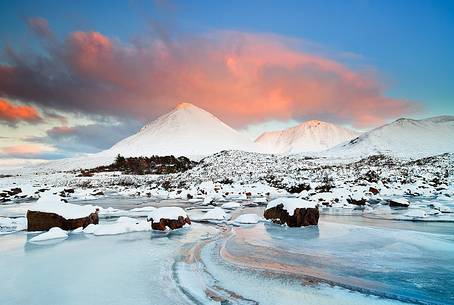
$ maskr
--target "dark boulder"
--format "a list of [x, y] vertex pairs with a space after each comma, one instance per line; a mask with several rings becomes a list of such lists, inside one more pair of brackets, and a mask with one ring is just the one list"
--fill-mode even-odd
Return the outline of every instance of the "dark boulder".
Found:
[[313, 225], [317, 225], [319, 217], [319, 212], [318, 208], [296, 208], [292, 216], [289, 215], [288, 211], [284, 209], [284, 204], [280, 204], [276, 206], [268, 209], [264, 213], [264, 217], [271, 220], [275, 223], [282, 224], [286, 224], [290, 227], [297, 227]]
[[93, 213], [85, 217], [74, 219], [67, 219], [57, 214], [37, 211], [27, 211], [27, 231], [46, 231], [53, 227], [58, 227], [64, 230], [73, 230], [81, 227], [85, 228], [90, 224], [99, 224], [98, 209]]
[[379, 192], [379, 190], [377, 188], [371, 187], [369, 188], [369, 192], [373, 194], [373, 195], [377, 195]]

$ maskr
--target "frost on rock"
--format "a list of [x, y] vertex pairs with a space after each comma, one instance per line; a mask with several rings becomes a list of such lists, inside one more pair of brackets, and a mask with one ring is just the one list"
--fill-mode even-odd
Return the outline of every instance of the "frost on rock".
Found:
[[49, 229], [49, 231], [38, 235], [30, 239], [29, 242], [37, 242], [50, 240], [55, 239], [66, 239], [68, 236], [67, 232], [58, 227], [53, 227]]
[[298, 198], [278, 198], [268, 203], [264, 213], [264, 217], [271, 220], [276, 223], [281, 224], [286, 224], [290, 227], [298, 227], [318, 224], [319, 215], [319, 211], [316, 203], [311, 202]]
[[172, 230], [181, 228], [186, 224], [190, 225], [191, 222], [185, 211], [179, 207], [161, 207], [163, 208], [158, 208], [153, 211], [148, 215], [147, 220], [151, 222], [151, 227], [155, 230], [159, 230], [163, 231], [167, 228], [173, 229]]

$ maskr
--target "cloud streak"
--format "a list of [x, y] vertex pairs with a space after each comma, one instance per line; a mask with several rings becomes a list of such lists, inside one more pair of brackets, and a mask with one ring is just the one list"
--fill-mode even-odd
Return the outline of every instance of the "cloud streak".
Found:
[[[368, 126], [382, 123], [387, 120], [416, 110], [415, 104], [408, 101], [386, 97], [384, 87], [375, 74], [368, 71], [356, 71], [332, 59], [302, 51], [302, 41], [276, 35], [247, 33], [234, 31], [217, 31], [202, 35], [182, 36], [164, 39], [147, 37], [133, 43], [127, 43], [111, 39], [98, 32], [73, 32], [65, 40], [46, 39], [46, 55], [21, 55], [9, 49], [7, 56], [8, 62], [0, 66], [0, 97], [7, 97], [35, 104], [41, 107], [92, 114], [110, 115], [145, 120], [153, 118], [167, 111], [180, 102], [184, 101], [193, 103], [219, 116], [224, 120], [237, 127], [272, 119], [283, 120], [311, 117], [322, 117], [359, 126]], [[52, 32], [41, 21], [34, 25], [39, 36]]]
[[30, 106], [20, 105], [16, 105], [4, 99], [0, 99], [0, 121], [3, 121], [9, 124], [15, 124], [21, 121], [31, 123], [35, 123], [41, 121], [42, 119], [38, 112], [34, 107]]

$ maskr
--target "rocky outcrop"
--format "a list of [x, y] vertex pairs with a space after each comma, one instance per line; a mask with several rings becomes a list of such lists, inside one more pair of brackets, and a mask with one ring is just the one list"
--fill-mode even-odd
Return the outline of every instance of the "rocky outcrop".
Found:
[[159, 222], [155, 222], [151, 219], [151, 226], [153, 230], [159, 230], [163, 231], [168, 227], [173, 230], [176, 229], [182, 228], [185, 224], [191, 224], [191, 221], [188, 216], [184, 217], [179, 215], [178, 219], [169, 219], [161, 218]]
[[297, 227], [313, 225], [317, 225], [319, 217], [319, 212], [318, 208], [296, 208], [292, 216], [289, 215], [288, 211], [284, 209], [284, 204], [280, 204], [276, 206], [265, 210], [264, 215], [265, 218], [271, 220], [275, 223], [282, 224], [286, 224], [290, 227]]
[[400, 199], [392, 199], [388, 200], [389, 206], [392, 207], [409, 207], [410, 203], [407, 199], [403, 198], [398, 198]]
[[73, 230], [80, 227], [86, 228], [90, 224], [99, 224], [98, 208], [95, 213], [92, 213], [86, 217], [74, 219], [67, 219], [57, 214], [37, 211], [27, 211], [27, 231], [46, 231], [53, 227], [58, 227], [64, 230]]
[[361, 206], [366, 205], [367, 200], [363, 198], [351, 198], [351, 197], [346, 199], [348, 203], [355, 205], [357, 205]]

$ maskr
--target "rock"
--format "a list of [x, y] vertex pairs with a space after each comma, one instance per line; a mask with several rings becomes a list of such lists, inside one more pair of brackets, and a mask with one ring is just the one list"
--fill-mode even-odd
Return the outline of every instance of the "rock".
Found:
[[282, 224], [286, 224], [290, 227], [297, 227], [313, 225], [317, 225], [319, 217], [319, 212], [318, 208], [296, 208], [292, 216], [289, 215], [288, 211], [284, 209], [283, 203], [268, 209], [264, 213], [264, 217], [271, 220], [275, 223]]
[[186, 224], [191, 224], [191, 222], [188, 216], [184, 217], [179, 215], [178, 219], [169, 219], [161, 218], [159, 222], [157, 222], [151, 221], [151, 226], [153, 230], [159, 230], [163, 231], [168, 227], [173, 230], [181, 228]]
[[84, 228], [91, 224], [99, 224], [98, 208], [95, 213], [92, 213], [86, 217], [74, 219], [67, 219], [57, 214], [37, 211], [27, 211], [27, 221], [28, 225], [27, 230], [30, 231], [46, 231], [54, 227], [58, 227], [62, 229], [67, 231], [76, 229], [80, 227]]
[[390, 208], [391, 207], [407, 207], [411, 204], [410, 203], [407, 199], [403, 198], [400, 198], [396, 199], [390, 199], [388, 200]]
[[351, 198], [351, 197], [346, 199], [348, 203], [355, 205], [357, 205], [361, 206], [366, 205], [367, 200], [363, 198], [360, 199], [356, 198]]
[[22, 192], [21, 188], [13, 188], [9, 191], [7, 191], [10, 196], [13, 196], [18, 194]]
[[100, 191], [94, 193], [91, 195], [96, 196], [103, 196], [104, 194], [104, 192]]
[[377, 188], [371, 187], [369, 188], [369, 192], [373, 194], [373, 195], [377, 195], [379, 192], [379, 190]]

